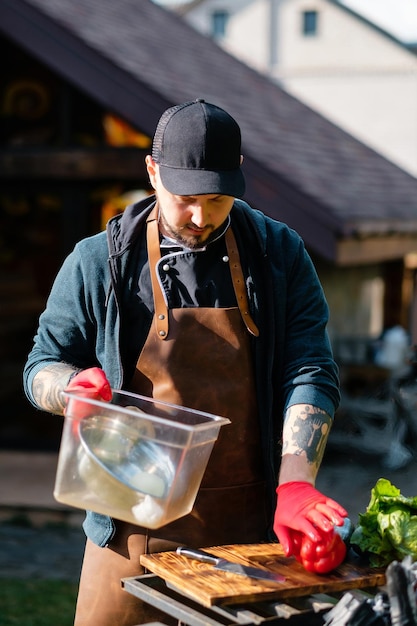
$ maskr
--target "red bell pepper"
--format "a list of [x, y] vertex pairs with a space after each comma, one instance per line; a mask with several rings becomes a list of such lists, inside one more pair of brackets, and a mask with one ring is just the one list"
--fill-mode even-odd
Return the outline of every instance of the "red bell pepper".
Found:
[[299, 533], [294, 537], [295, 550], [294, 555], [307, 571], [322, 574], [328, 573], [340, 565], [343, 561], [346, 555], [346, 546], [339, 534], [333, 530], [326, 533], [321, 533], [322, 537], [321, 541], [315, 542], [306, 535]]

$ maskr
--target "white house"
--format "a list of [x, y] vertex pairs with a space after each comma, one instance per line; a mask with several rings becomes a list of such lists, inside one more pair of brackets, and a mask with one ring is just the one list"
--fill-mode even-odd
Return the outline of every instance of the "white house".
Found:
[[[336, 0], [195, 0], [176, 7], [177, 11], [200, 32], [213, 37], [229, 52], [256, 69], [270, 76], [296, 97], [413, 175], [417, 176], [417, 55], [413, 46], [407, 45]], [[417, 19], [414, 33], [417, 42]]]

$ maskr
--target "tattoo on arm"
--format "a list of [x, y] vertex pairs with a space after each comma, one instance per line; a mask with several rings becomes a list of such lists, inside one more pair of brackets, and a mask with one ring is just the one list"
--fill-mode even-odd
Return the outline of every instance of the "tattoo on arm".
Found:
[[62, 414], [65, 407], [65, 403], [62, 392], [68, 384], [69, 379], [72, 374], [80, 370], [64, 363], [51, 363], [37, 373], [34, 378], [32, 388], [33, 396], [38, 406], [46, 411], [57, 414]]
[[285, 418], [283, 436], [283, 454], [303, 455], [309, 464], [313, 465], [318, 470], [322, 460], [332, 423], [332, 418], [323, 410], [311, 405], [294, 405], [287, 410]]

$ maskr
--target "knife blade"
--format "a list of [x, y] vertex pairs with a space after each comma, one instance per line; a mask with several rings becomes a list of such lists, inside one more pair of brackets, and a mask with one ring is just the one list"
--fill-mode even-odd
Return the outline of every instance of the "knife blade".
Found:
[[286, 580], [284, 576], [274, 572], [260, 568], [249, 566], [247, 566], [218, 557], [204, 550], [196, 549], [184, 546], [177, 547], [176, 553], [185, 557], [207, 563], [213, 564], [215, 569], [265, 581], [271, 583], [282, 583]]

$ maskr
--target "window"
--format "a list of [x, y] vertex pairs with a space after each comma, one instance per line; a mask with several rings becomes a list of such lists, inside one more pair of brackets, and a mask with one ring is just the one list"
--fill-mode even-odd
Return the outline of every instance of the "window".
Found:
[[229, 17], [229, 12], [222, 10], [214, 11], [212, 15], [212, 35], [215, 39], [225, 37], [227, 24]]
[[318, 24], [318, 12], [313, 10], [309, 11], [304, 11], [302, 14], [302, 31], [303, 35], [308, 36], [313, 36], [317, 34]]

